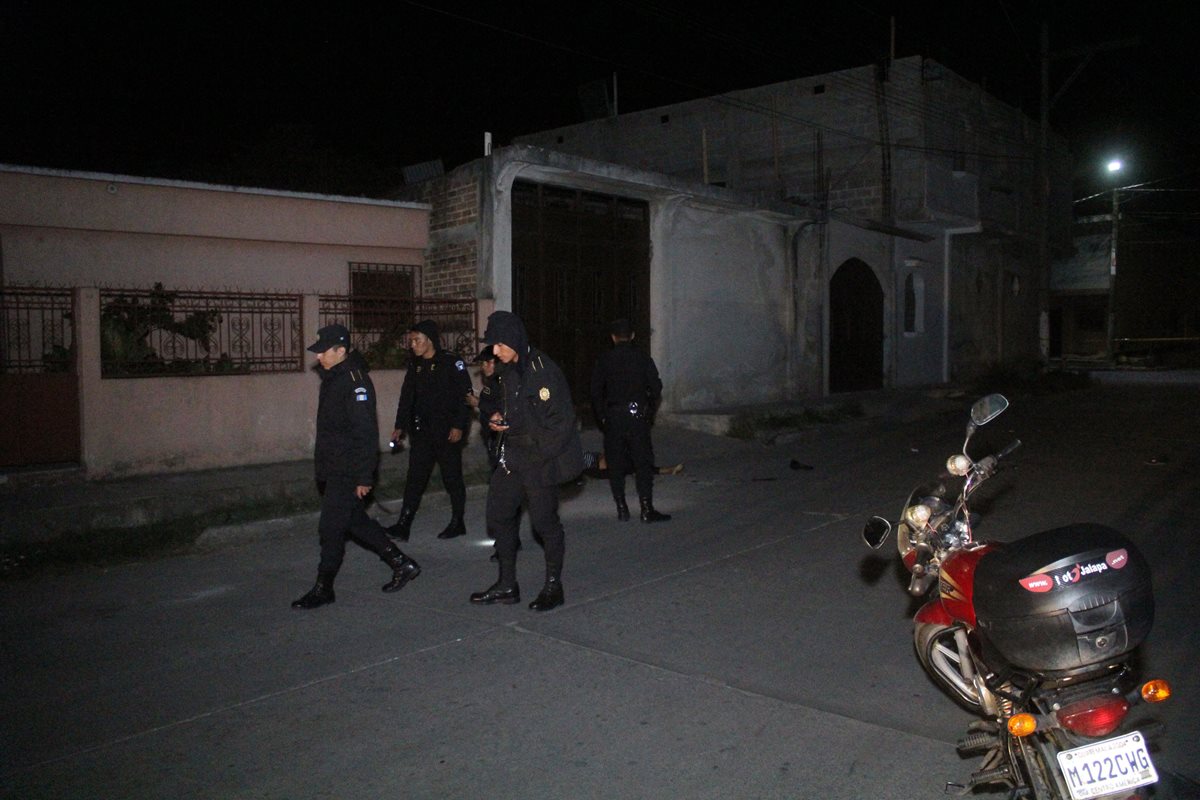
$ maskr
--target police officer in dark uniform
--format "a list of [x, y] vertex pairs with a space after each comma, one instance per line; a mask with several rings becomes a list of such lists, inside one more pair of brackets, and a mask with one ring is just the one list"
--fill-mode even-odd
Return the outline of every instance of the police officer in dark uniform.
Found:
[[398, 521], [388, 529], [389, 535], [402, 541], [409, 540], [412, 523], [436, 463], [440, 469], [442, 480], [451, 501], [453, 519], [437, 536], [443, 540], [466, 534], [464, 520], [466, 492], [462, 469], [462, 450], [471, 414], [466, 399], [473, 389], [464, 361], [456, 355], [441, 349], [438, 328], [433, 320], [423, 320], [410, 329], [410, 345], [413, 354], [400, 393], [392, 440], [398, 443], [406, 434], [410, 435], [410, 451], [403, 501]]
[[492, 345], [498, 361], [500, 407], [490, 415], [489, 428], [502, 436], [499, 452], [499, 464], [489, 483], [486, 514], [489, 533], [495, 541], [499, 565], [499, 578], [490, 588], [470, 595], [472, 604], [512, 604], [521, 601], [516, 568], [519, 521], [522, 503], [526, 504], [533, 529], [541, 535], [545, 554], [545, 585], [529, 608], [542, 612], [564, 604], [562, 577], [565, 535], [558, 514], [558, 485], [576, 478], [583, 470], [583, 458], [574, 409], [565, 376], [550, 358], [529, 344], [522, 320], [510, 311], [496, 311], [489, 318], [484, 340]]
[[496, 371], [496, 358], [492, 348], [489, 344], [483, 348], [474, 361], [480, 365], [481, 373], [481, 387], [478, 397], [468, 400], [468, 404], [473, 406], [478, 413], [481, 425], [481, 437], [487, 451], [489, 467], [494, 471], [500, 462], [498, 449], [500, 434], [491, 430], [489, 423], [492, 414], [501, 409], [499, 376]]
[[[502, 409], [502, 401], [496, 357], [491, 345], [486, 345], [480, 352], [474, 361], [480, 365], [481, 375], [481, 387], [478, 397], [469, 397], [468, 402], [478, 413], [481, 429], [481, 438], [486, 449], [490, 472], [494, 472], [499, 466], [499, 450], [503, 435], [490, 429], [490, 421], [492, 414]], [[498, 554], [493, 550], [490, 561], [498, 561]], [[523, 548], [518, 538], [517, 550]]]
[[420, 574], [420, 567], [389, 540], [382, 526], [365, 513], [364, 499], [372, 488], [378, 461], [378, 426], [374, 388], [365, 361], [357, 351], [350, 349], [350, 334], [344, 326], [336, 324], [320, 328], [317, 341], [307, 349], [317, 354], [321, 381], [316, 423], [315, 476], [322, 493], [321, 513], [318, 525], [321, 553], [316, 583], [310, 591], [292, 603], [294, 609], [312, 609], [335, 601], [333, 583], [343, 561], [347, 535], [352, 537], [379, 555], [393, 570], [393, 579], [382, 587], [383, 592], [395, 592]]
[[632, 346], [635, 333], [629, 320], [619, 319], [611, 323], [610, 334], [614, 347], [599, 358], [592, 374], [591, 385], [591, 399], [594, 416], [604, 433], [604, 452], [611, 489], [616, 504], [619, 520], [626, 521], [630, 518], [625, 492], [625, 475], [633, 471], [640, 501], [642, 522], [669, 521], [670, 516], [657, 511], [653, 506], [654, 457], [650, 429], [653, 416], [661, 399], [662, 384], [655, 363], [649, 355]]

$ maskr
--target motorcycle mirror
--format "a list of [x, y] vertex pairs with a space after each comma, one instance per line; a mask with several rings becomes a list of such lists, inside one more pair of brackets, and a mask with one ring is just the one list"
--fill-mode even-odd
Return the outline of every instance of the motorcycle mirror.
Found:
[[991, 394], [976, 401], [971, 408], [970, 416], [972, 425], [976, 427], [986, 424], [994, 419], [1006, 410], [1008, 406], [1008, 400], [1001, 394]]
[[873, 549], [879, 549], [885, 542], [891, 530], [891, 523], [887, 520], [878, 516], [874, 516], [869, 519], [864, 527], [862, 535], [865, 543]]

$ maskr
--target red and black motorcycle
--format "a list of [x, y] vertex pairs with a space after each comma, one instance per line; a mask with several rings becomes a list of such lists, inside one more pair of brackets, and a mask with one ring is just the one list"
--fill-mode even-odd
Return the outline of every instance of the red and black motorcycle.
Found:
[[[949, 783], [964, 795], [981, 786], [1008, 786], [1011, 797], [1062, 800], [1137, 798], [1158, 779], [1147, 738], [1161, 727], [1130, 712], [1137, 704], [1163, 702], [1171, 693], [1164, 680], [1138, 680], [1130, 658], [1153, 624], [1154, 604], [1149, 566], [1132, 542], [1112, 528], [1085, 522], [1036, 533], [1010, 543], [975, 541], [977, 518], [969, 509], [970, 497], [1020, 444], [1018, 439], [998, 453], [975, 460], [966, 452], [976, 430], [1004, 412], [1009, 402], [997, 393], [973, 404], [962, 452], [948, 458], [946, 471], [964, 481], [957, 499], [949, 499], [944, 485], [920, 487], [909, 496], [896, 527], [899, 554], [911, 577], [907, 591], [915, 597], [937, 590], [914, 618], [914, 642], [921, 665], [946, 692], [982, 718], [972, 722], [957, 748], [964, 755], [983, 754], [982, 765], [965, 783]], [[862, 533], [869, 547], [880, 548], [893, 528], [889, 521], [873, 516]]]

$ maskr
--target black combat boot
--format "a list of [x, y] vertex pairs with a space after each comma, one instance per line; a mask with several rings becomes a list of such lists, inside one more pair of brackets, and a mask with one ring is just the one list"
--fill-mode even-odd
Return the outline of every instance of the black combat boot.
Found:
[[516, 579], [515, 560], [500, 560], [499, 579], [492, 586], [481, 592], [471, 593], [470, 602], [474, 604], [514, 604], [520, 602], [520, 591]]
[[564, 604], [565, 598], [562, 583], [560, 577], [548, 575], [544, 586], [536, 599], [529, 604], [530, 609], [536, 611], [548, 611]]
[[393, 569], [393, 578], [382, 587], [382, 591], [389, 593], [399, 591], [411, 580], [419, 576], [421, 569], [417, 563], [392, 544], [380, 554], [381, 559]]
[[641, 520], [646, 523], [666, 521], [670, 520], [672, 516], [661, 513], [654, 509], [651, 496], [640, 497], [641, 513]]
[[467, 531], [461, 514], [457, 514], [452, 517], [451, 522], [436, 537], [440, 539], [449, 539], [465, 535]]
[[333, 589], [334, 574], [320, 571], [312, 589], [300, 598], [291, 603], [293, 609], [314, 609], [323, 605], [335, 602], [335, 595]]
[[388, 536], [399, 541], [407, 542], [410, 538], [411, 526], [417, 509], [404, 504], [402, 506], [398, 520], [386, 529]]
[[629, 521], [630, 517], [630, 514], [626, 499], [623, 495], [614, 497], [617, 510], [617, 517], [619, 521]]
[[498, 581], [490, 587], [482, 592], [478, 592], [470, 594], [470, 602], [476, 604], [504, 604], [508, 605], [520, 602], [520, 594], [519, 585], [515, 583], [506, 588]]

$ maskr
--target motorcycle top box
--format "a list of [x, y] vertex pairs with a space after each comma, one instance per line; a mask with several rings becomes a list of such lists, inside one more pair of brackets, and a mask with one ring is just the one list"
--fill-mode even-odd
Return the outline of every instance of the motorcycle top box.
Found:
[[1049, 677], [1064, 677], [1079, 671], [1090, 669], [1123, 656], [1143, 641], [1153, 624], [1154, 604], [1149, 566], [1132, 542], [1110, 527], [1085, 522], [1038, 533], [989, 552], [980, 559], [974, 575], [974, 607], [985, 656], [996, 655], [1012, 666]]

